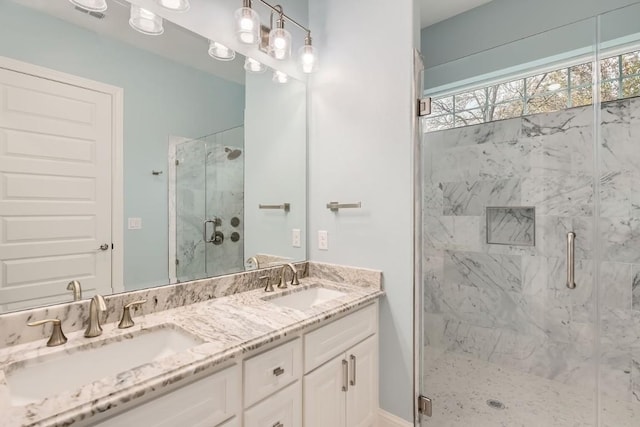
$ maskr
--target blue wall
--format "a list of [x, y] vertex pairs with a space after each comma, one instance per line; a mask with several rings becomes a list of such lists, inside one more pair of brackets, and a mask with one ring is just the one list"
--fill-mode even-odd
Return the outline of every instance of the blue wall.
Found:
[[[423, 29], [421, 33], [421, 50], [426, 63], [425, 89], [437, 88], [485, 75], [491, 79], [492, 74], [512, 67], [516, 69], [523, 64], [536, 65], [535, 61], [550, 58], [559, 60], [566, 59], [569, 52], [591, 53], [596, 43], [596, 20], [591, 18], [603, 13], [633, 4], [638, 4], [637, 0], [496, 0]], [[621, 13], [615, 19], [620, 20], [619, 25], [606, 27], [602, 35], [604, 39], [613, 37], [629, 25], [634, 26], [633, 13]], [[631, 19], [626, 24], [624, 19]]]
[[[168, 135], [198, 137], [243, 124], [244, 102], [244, 87], [125, 44], [109, 39], [41, 13], [1, 0], [0, 5], [0, 56], [5, 56], [124, 88], [124, 186], [125, 246], [124, 281], [127, 290], [168, 283], [168, 234], [167, 169]], [[144, 223], [141, 230], [126, 230], [126, 217], [141, 217]], [[152, 176], [151, 170], [164, 170], [161, 176]]]

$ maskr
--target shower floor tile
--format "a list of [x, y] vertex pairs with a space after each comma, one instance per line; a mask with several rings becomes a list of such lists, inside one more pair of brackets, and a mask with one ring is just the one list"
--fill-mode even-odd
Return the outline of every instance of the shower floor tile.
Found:
[[[596, 425], [595, 395], [592, 390], [574, 387], [498, 365], [457, 354], [426, 348], [424, 354], [424, 393], [433, 400], [433, 417], [424, 419], [421, 427], [584, 427]], [[640, 416], [640, 403], [624, 402], [603, 397], [602, 427], [637, 427]], [[503, 408], [490, 407], [489, 400], [500, 402]]]

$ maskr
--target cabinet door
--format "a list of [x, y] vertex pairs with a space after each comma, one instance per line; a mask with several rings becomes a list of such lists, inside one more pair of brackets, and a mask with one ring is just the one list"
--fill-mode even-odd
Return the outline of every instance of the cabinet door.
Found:
[[344, 369], [343, 364], [344, 358], [341, 356], [331, 360], [305, 376], [303, 381], [304, 393], [304, 427], [345, 427], [346, 394], [343, 390], [344, 376]]
[[347, 426], [352, 427], [372, 427], [376, 426], [376, 417], [378, 406], [378, 364], [377, 357], [378, 353], [377, 338], [376, 334], [347, 351], [347, 358], [349, 362], [349, 387], [346, 399], [346, 412]]

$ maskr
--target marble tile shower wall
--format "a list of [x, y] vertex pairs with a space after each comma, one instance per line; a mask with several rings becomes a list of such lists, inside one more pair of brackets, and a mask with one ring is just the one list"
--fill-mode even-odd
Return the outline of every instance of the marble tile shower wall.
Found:
[[[215, 135], [205, 140], [189, 141], [178, 146], [177, 153], [180, 163], [177, 172], [177, 254], [179, 262], [177, 270], [179, 280], [184, 281], [241, 271], [244, 266], [244, 153], [230, 160], [228, 149], [235, 149], [231, 143], [242, 142], [242, 127], [236, 129]], [[204, 242], [203, 231], [203, 220], [221, 217], [222, 225], [216, 228], [224, 234], [224, 241], [220, 246]], [[230, 220], [236, 216], [240, 221], [238, 226], [233, 226]], [[238, 233], [239, 239], [234, 242], [230, 237], [234, 232]], [[207, 231], [208, 235], [213, 234], [213, 229], [210, 225]]]
[[[602, 108], [599, 170], [594, 171], [594, 112], [592, 106], [425, 134], [423, 169], [423, 275], [425, 295], [425, 342], [432, 347], [461, 353], [570, 385], [595, 388], [595, 291], [595, 256], [600, 260], [600, 389], [612, 398], [640, 402], [640, 188], [640, 98], [635, 98], [606, 104]], [[486, 206], [535, 206], [535, 247], [486, 244]], [[566, 234], [570, 230], [576, 232], [576, 290], [566, 288]], [[600, 237], [594, 245], [593, 236], [596, 217], [599, 221]], [[600, 211], [597, 216], [595, 191], [599, 191]]]

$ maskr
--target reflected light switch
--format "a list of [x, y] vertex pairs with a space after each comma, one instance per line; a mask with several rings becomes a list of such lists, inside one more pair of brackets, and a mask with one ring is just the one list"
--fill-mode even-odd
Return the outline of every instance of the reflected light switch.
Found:
[[318, 232], [318, 249], [321, 250], [328, 250], [328, 235], [327, 231], [321, 230], [319, 231]]
[[301, 247], [301, 233], [300, 229], [292, 229], [292, 246], [297, 248]]
[[142, 219], [140, 218], [128, 218], [128, 229], [130, 230], [134, 230], [141, 229], [142, 227]]

